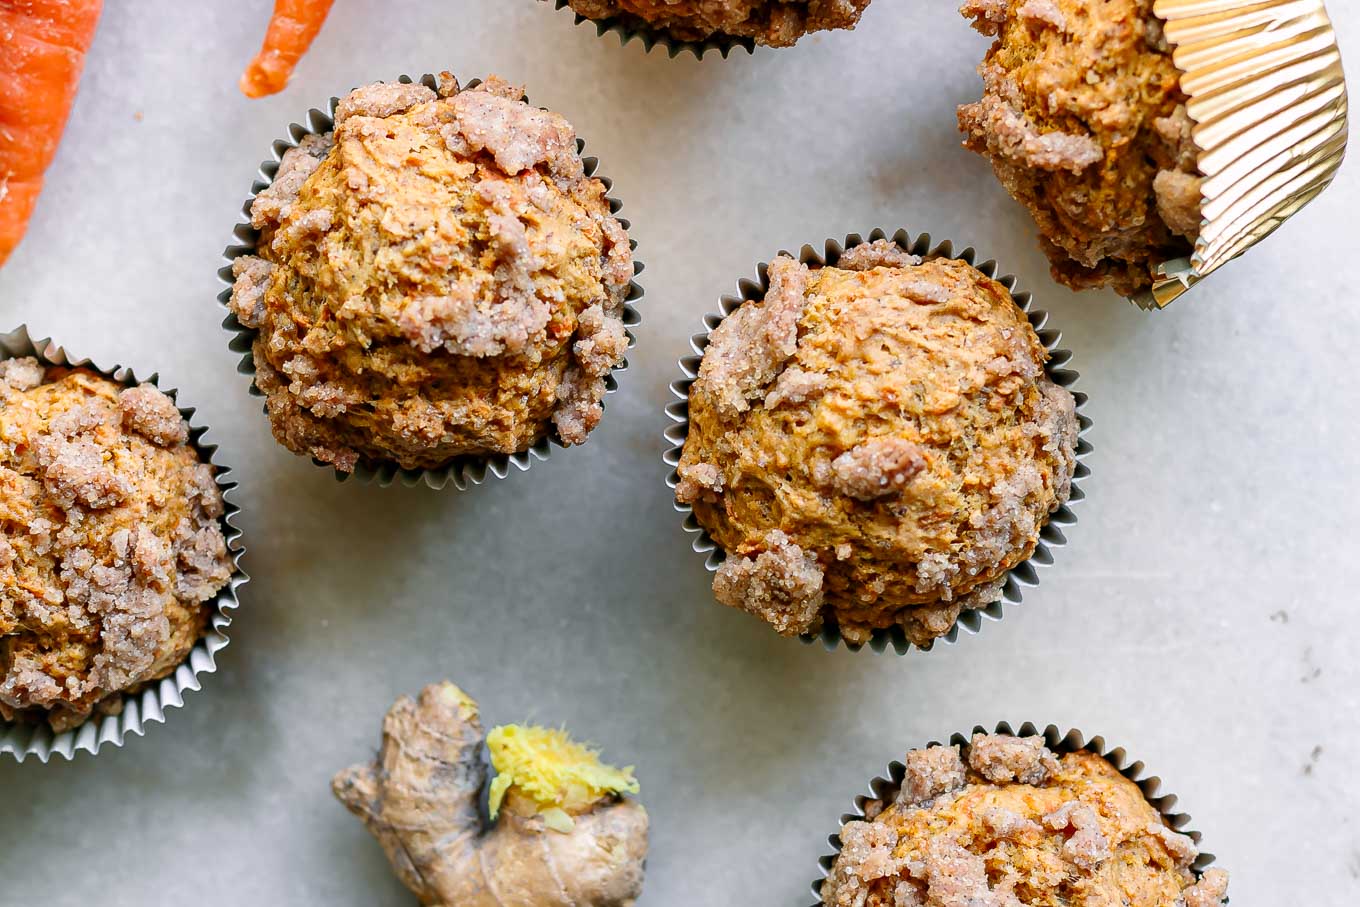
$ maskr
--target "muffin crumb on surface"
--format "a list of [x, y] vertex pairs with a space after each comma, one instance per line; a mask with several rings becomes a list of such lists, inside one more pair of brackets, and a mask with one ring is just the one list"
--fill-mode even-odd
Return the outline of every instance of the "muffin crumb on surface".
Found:
[[495, 77], [466, 90], [445, 73], [437, 92], [419, 83], [381, 83], [356, 89], [338, 103], [333, 134], [309, 136], [285, 154], [272, 185], [257, 195], [250, 214], [260, 237], [256, 255], [236, 259], [231, 307], [243, 326], [258, 331], [254, 346], [257, 386], [264, 394], [275, 435], [287, 448], [350, 472], [362, 461], [431, 470], [462, 456], [519, 453], [553, 432], [565, 444], [581, 444], [600, 420], [609, 371], [622, 362], [628, 341], [622, 318], [634, 266], [628, 236], [609, 208], [603, 181], [586, 176], [573, 129], [563, 117], [527, 105], [521, 88]]
[[806, 634], [832, 623], [850, 644], [867, 643], [875, 630], [899, 627], [910, 641], [922, 646], [948, 633], [961, 609], [984, 607], [1002, 596], [1006, 572], [1032, 554], [1044, 522], [1070, 495], [1078, 427], [1073, 396], [1045, 375], [1046, 350], [1005, 287], [960, 260], [913, 256], [889, 240], [849, 248], [833, 266], [810, 266], [781, 255], [768, 265], [768, 292], [734, 310], [711, 333], [689, 395], [689, 426], [677, 470], [675, 495], [728, 556], [713, 582], [718, 601], [763, 617], [785, 635]]
[[233, 569], [220, 522], [225, 506], [211, 469], [188, 443], [188, 428], [172, 400], [152, 385], [125, 387], [85, 369], [42, 366], [32, 357], [0, 362], [0, 630], [0, 716], [7, 720], [46, 721], [58, 732], [79, 725], [97, 710], [112, 714], [122, 706], [118, 696], [174, 672], [205, 631], [212, 597], [228, 583]]
[[[1021, 905], [1118, 904], [1127, 907], [1218, 907], [1227, 895], [1227, 874], [1217, 869], [1198, 875], [1190, 868], [1199, 852], [1191, 839], [1172, 830], [1139, 789], [1102, 757], [1087, 751], [1059, 755], [1048, 749], [1043, 738], [977, 734], [966, 747], [936, 746], [907, 753], [904, 783], [895, 800], [866, 802], [864, 820], [846, 823], [840, 832], [841, 846], [820, 893], [825, 907], [1017, 907]], [[977, 767], [1002, 769], [993, 781]]]

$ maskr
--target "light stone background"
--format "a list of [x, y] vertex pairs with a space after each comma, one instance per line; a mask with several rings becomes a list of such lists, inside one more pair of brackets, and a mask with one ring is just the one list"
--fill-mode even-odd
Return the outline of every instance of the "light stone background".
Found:
[[[654, 826], [644, 906], [802, 905], [837, 818], [872, 775], [911, 746], [996, 719], [1076, 726], [1126, 744], [1180, 795], [1245, 905], [1354, 904], [1360, 887], [1356, 586], [1360, 581], [1360, 411], [1354, 374], [1360, 315], [1353, 278], [1360, 171], [1352, 165], [1328, 193], [1259, 248], [1161, 315], [1146, 315], [1108, 293], [1071, 294], [1051, 282], [1030, 221], [957, 137], [953, 109], [979, 92], [974, 66], [987, 45], [955, 13], [956, 0], [876, 0], [857, 32], [814, 37], [795, 49], [695, 62], [605, 40], [534, 0], [342, 1], [286, 93], [250, 103], [234, 87], [264, 28], [269, 2], [109, 2], [64, 142], [26, 241], [0, 275], [0, 327], [25, 322], [85, 355], [156, 370], [202, 412], [239, 479], [251, 575], [220, 671], [144, 739], [72, 763], [0, 762], [0, 904], [412, 905], [369, 835], [329, 795], [331, 773], [374, 752], [382, 714], [395, 697], [445, 676], [467, 686], [491, 721], [564, 723], [622, 763], [635, 763]], [[1056, 564], [1004, 622], [928, 655], [830, 654], [778, 638], [755, 620], [716, 606], [661, 479], [666, 387], [703, 312], [774, 251], [878, 225], [907, 227], [973, 243], [1020, 275], [1064, 332], [1096, 423], [1088, 498]], [[534, 100], [568, 115], [615, 179], [647, 269], [638, 348], [590, 444], [468, 493], [349, 486], [276, 446], [221, 331], [215, 271], [258, 162], [289, 121], [356, 83], [442, 68], [526, 81]], [[1344, 52], [1360, 66], [1360, 6], [1333, 0]]]

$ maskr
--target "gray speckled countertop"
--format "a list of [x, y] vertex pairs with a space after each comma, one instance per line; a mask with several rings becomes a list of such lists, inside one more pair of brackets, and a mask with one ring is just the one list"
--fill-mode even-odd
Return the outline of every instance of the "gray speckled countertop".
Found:
[[[467, 686], [493, 723], [526, 718], [565, 724], [637, 769], [655, 829], [643, 906], [803, 905], [828, 833], [869, 777], [912, 745], [998, 718], [1075, 725], [1123, 743], [1180, 795], [1245, 905], [1342, 904], [1360, 896], [1360, 673], [1354, 617], [1360, 576], [1360, 396], [1355, 379], [1360, 307], [1349, 267], [1359, 251], [1360, 168], [1346, 167], [1332, 189], [1266, 243], [1165, 312], [1151, 317], [1105, 292], [1075, 296], [1051, 283], [1028, 217], [1005, 196], [984, 162], [959, 148], [952, 109], [979, 90], [974, 68], [986, 45], [955, 13], [956, 0], [876, 0], [857, 32], [815, 37], [796, 49], [697, 62], [620, 46], [533, 0], [342, 0], [288, 91], [249, 103], [234, 88], [267, 19], [268, 0], [216, 2], [109, 2], [67, 134], [26, 242], [0, 274], [0, 328], [24, 322], [82, 354], [159, 371], [206, 419], [240, 481], [251, 582], [217, 674], [163, 725], [119, 750], [46, 765], [0, 758], [0, 904], [411, 905], [376, 844], [329, 795], [329, 775], [376, 748], [381, 715], [396, 696], [446, 675]], [[711, 604], [707, 577], [668, 501], [660, 458], [668, 384], [702, 313], [775, 250], [875, 226], [903, 226], [974, 243], [1022, 277], [1064, 332], [1096, 423], [1087, 500], [1056, 565], [1004, 622], [928, 655], [831, 654], [779, 639], [754, 620]], [[533, 100], [566, 113], [601, 158], [634, 225], [647, 293], [631, 367], [590, 444], [468, 493], [345, 485], [275, 445], [220, 330], [215, 269], [257, 165], [289, 121], [356, 83], [442, 68], [527, 82]], [[1360, 5], [1334, 0], [1331, 8], [1352, 66], [1360, 64]]]

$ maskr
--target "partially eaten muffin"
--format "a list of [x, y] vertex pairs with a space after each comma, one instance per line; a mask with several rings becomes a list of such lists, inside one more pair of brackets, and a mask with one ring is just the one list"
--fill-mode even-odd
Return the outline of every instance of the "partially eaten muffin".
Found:
[[959, 108], [958, 116], [967, 147], [987, 157], [1006, 190], [1034, 215], [1055, 279], [1074, 289], [1109, 287], [1128, 297], [1151, 287], [1157, 265], [1190, 255], [1201, 226], [1201, 178], [1186, 94], [1151, 0], [964, 0], [962, 11], [981, 33], [996, 37], [980, 68], [984, 86], [982, 99]]

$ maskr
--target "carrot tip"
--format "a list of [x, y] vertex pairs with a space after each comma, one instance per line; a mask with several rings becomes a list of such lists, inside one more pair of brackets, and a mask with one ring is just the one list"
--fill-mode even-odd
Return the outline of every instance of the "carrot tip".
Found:
[[277, 93], [282, 87], [273, 87], [256, 72], [249, 70], [241, 76], [238, 85], [240, 90], [247, 98], [256, 99]]
[[296, 64], [305, 53], [324, 23], [334, 0], [275, 0], [274, 10], [267, 28], [263, 44], [259, 53], [247, 68], [239, 83], [240, 90], [249, 98], [260, 98], [283, 90]]

